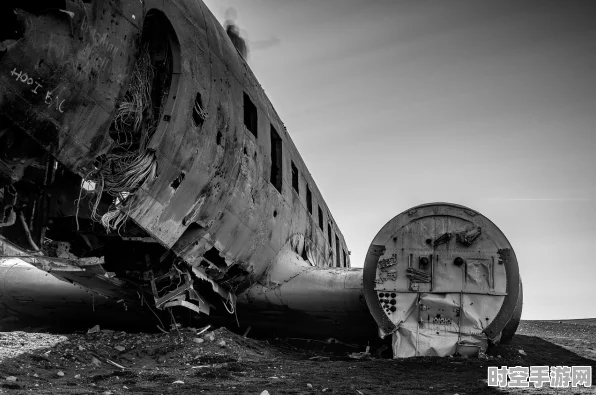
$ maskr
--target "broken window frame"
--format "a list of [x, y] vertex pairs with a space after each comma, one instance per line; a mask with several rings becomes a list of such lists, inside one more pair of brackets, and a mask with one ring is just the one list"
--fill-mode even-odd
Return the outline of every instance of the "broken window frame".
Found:
[[336, 265], [337, 267], [341, 267], [340, 245], [339, 238], [337, 234], [338, 233], [335, 233], [335, 240], [336, 258]]
[[250, 98], [250, 96], [245, 92], [243, 92], [243, 110], [244, 108], [243, 115], [244, 113], [243, 119], [245, 127], [258, 139], [258, 116], [257, 109], [255, 105]]
[[275, 128], [271, 124], [270, 133], [270, 139], [271, 145], [270, 149], [271, 157], [271, 168], [270, 181], [273, 186], [282, 194], [283, 180], [283, 157], [282, 140]]
[[323, 223], [323, 212], [320, 206], [318, 206], [318, 223], [320, 230], [324, 232]]
[[308, 183], [306, 186], [306, 199], [307, 209], [310, 215], [311, 214], [312, 215], [313, 214], [313, 210], [312, 193], [310, 189]]
[[293, 161], [291, 161], [291, 166], [292, 186], [295, 191], [299, 196], [299, 174], [298, 169]]

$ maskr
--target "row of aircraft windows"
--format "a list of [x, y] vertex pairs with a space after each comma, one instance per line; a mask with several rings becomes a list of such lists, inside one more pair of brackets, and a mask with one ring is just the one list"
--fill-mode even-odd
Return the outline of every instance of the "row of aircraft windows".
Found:
[[[280, 193], [282, 192], [283, 174], [282, 140], [275, 128], [271, 124], [270, 131], [271, 163], [270, 182]], [[243, 96], [244, 112], [244, 123], [247, 129], [256, 137], [258, 137], [257, 109], [248, 95], [244, 92]], [[342, 266], [340, 251], [343, 252], [343, 266], [347, 268], [347, 258], [346, 251], [341, 249], [338, 236], [335, 233], [335, 245], [336, 249], [335, 253], [336, 263], [337, 268]], [[299, 171], [293, 161], [291, 163], [291, 174], [292, 186], [296, 193], [300, 195], [299, 184]], [[306, 200], [308, 212], [313, 216], [313, 202], [312, 193], [307, 183], [306, 186]], [[318, 226], [324, 233], [323, 220], [323, 212], [320, 206], [318, 206]], [[333, 248], [333, 241], [331, 224], [328, 222], [328, 241], [331, 248]]]

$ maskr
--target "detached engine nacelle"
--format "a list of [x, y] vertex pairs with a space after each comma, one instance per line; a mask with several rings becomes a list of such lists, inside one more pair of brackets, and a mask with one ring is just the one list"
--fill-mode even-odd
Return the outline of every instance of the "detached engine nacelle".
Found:
[[522, 307], [522, 290], [517, 260], [513, 249], [501, 231], [489, 220], [477, 212], [462, 206], [444, 203], [433, 203], [415, 207], [400, 214], [387, 223], [375, 237], [369, 248], [364, 265], [363, 284], [367, 305], [378, 326], [382, 337], [391, 334], [394, 357], [400, 357], [462, 354], [475, 355], [485, 351], [489, 343], [510, 340], [519, 324]]

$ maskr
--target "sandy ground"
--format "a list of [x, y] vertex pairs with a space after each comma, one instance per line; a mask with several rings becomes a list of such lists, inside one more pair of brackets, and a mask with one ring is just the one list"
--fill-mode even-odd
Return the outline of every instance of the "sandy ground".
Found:
[[15, 394], [183, 394], [260, 394], [266, 390], [270, 394], [311, 394], [315, 393], [352, 394], [472, 394], [532, 392], [549, 393], [596, 393], [596, 384], [586, 389], [531, 389], [519, 391], [487, 387], [487, 366], [584, 365], [596, 366], [596, 320], [581, 322], [524, 321], [512, 343], [489, 350], [488, 359], [476, 359], [421, 357], [398, 360], [374, 357], [363, 360], [348, 358], [348, 351], [364, 351], [364, 347], [355, 349], [322, 342], [298, 343], [283, 339], [256, 340], [242, 337], [223, 328], [198, 334], [198, 329], [186, 329], [166, 334], [135, 334], [105, 330], [95, 333], [73, 333], [61, 335], [20, 331], [0, 333], [0, 393]]

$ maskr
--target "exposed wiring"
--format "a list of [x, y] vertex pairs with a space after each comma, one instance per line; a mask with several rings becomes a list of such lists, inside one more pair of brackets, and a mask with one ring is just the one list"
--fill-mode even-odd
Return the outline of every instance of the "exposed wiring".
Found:
[[176, 321], [171, 309], [172, 308], [168, 308], [168, 310], [170, 314], [171, 318], [173, 322], [173, 325], [177, 332], [178, 332], [179, 336], [182, 336], [179, 330], [179, 326]]
[[[161, 328], [165, 327], [159, 316], [153, 311], [149, 305], [149, 303], [145, 303], [145, 304], [149, 309], [156, 317], [160, 323], [161, 325], [161, 327], [158, 324], [158, 327], [161, 331], [165, 333], [170, 333]], [[143, 290], [142, 292], [144, 292]]]
[[20, 219], [25, 232], [29, 243], [34, 250], [39, 252], [40, 250], [36, 243], [33, 240], [26, 220], [22, 211], [20, 212], [19, 213], [19, 217]]
[[[84, 178], [83, 182], [90, 181], [96, 184], [95, 197], [91, 204], [91, 218], [103, 225], [107, 232], [115, 229], [119, 233], [129, 214], [122, 210], [128, 197], [134, 194], [139, 187], [149, 178], [155, 178], [157, 171], [157, 159], [154, 151], [147, 148], [149, 141], [155, 130], [160, 115], [155, 116], [152, 106], [151, 92], [155, 77], [155, 73], [148, 47], [144, 46], [134, 66], [132, 80], [123, 99], [116, 110], [116, 114], [110, 127], [110, 135], [116, 143], [111, 152], [98, 158], [93, 171]], [[96, 213], [104, 191], [115, 199], [105, 213], [100, 216]], [[79, 229], [77, 204], [77, 230]]]
[[230, 302], [231, 307], [231, 311], [227, 306], [227, 303], [231, 301], [228, 298], [227, 300], [223, 302], [224, 307], [225, 307], [229, 314], [234, 314], [235, 309], [233, 304], [231, 303]]

